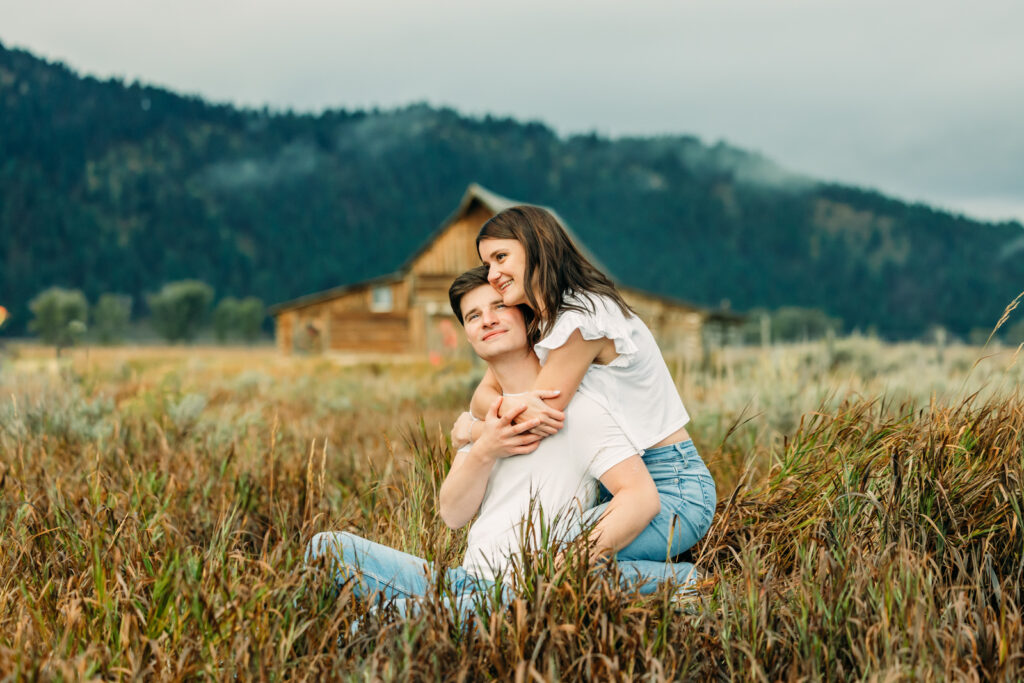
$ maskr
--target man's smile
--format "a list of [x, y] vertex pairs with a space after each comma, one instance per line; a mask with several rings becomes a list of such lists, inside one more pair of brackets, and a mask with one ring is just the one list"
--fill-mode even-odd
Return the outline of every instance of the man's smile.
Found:
[[498, 335], [506, 333], [508, 331], [505, 329], [499, 329], [497, 330], [493, 330], [483, 335], [482, 340], [487, 341]]

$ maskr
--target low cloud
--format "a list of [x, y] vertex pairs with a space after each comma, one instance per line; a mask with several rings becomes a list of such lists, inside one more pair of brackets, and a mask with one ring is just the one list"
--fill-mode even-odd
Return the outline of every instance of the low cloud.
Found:
[[217, 163], [210, 166], [202, 173], [203, 180], [214, 187], [229, 190], [269, 186], [310, 175], [316, 170], [318, 163], [318, 154], [314, 146], [307, 142], [294, 142], [281, 149], [279, 153], [269, 158], [249, 158]]

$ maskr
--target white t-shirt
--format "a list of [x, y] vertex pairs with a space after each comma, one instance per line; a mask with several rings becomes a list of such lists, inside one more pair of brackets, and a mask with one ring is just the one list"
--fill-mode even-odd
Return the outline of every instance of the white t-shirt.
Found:
[[546, 362], [550, 351], [564, 345], [574, 330], [579, 329], [585, 340], [608, 338], [613, 341], [618, 356], [607, 365], [591, 364], [578, 389], [600, 402], [617, 421], [638, 454], [656, 444], [687, 424], [689, 417], [659, 348], [651, 332], [637, 315], [626, 317], [614, 301], [603, 296], [567, 294], [565, 300], [582, 306], [588, 311], [564, 310], [559, 313], [550, 332], [536, 344], [535, 351], [542, 365]]
[[524, 538], [523, 523], [532, 533], [531, 548], [540, 547], [540, 516], [551, 530], [548, 539], [563, 541], [578, 528], [573, 523], [573, 516], [593, 506], [596, 498], [597, 481], [607, 470], [637, 453], [620, 428], [601, 405], [584, 395], [576, 395], [567, 408], [566, 426], [555, 435], [545, 438], [533, 453], [498, 460], [491, 471], [478, 516], [470, 528], [463, 567], [473, 575], [491, 580], [507, 569], [510, 558], [517, 554]]

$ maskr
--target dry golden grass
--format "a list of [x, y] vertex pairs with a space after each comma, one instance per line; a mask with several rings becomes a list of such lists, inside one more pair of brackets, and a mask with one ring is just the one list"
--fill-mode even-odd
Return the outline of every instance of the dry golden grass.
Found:
[[49, 349], [20, 346], [0, 362], [0, 669], [11, 678], [191, 677], [476, 679], [683, 678], [1020, 678], [1024, 673], [1024, 536], [1024, 399], [1024, 373], [1012, 349], [936, 348], [847, 339], [773, 349], [725, 349], [697, 368], [670, 359], [693, 420], [694, 437], [718, 481], [720, 506], [711, 533], [697, 548], [698, 561], [712, 576], [696, 601], [680, 610], [667, 591], [647, 598], [622, 593], [578, 566], [558, 574], [539, 556], [520, 599], [466, 630], [433, 598], [422, 615], [404, 621], [376, 612], [302, 565], [303, 546], [315, 531], [346, 529], [447, 565], [459, 562], [465, 536], [447, 530], [435, 514], [436, 491], [451, 456], [443, 432], [465, 403], [482, 369], [464, 361], [443, 365], [346, 358], [281, 358], [273, 349], [155, 347], [74, 349], [56, 364]]

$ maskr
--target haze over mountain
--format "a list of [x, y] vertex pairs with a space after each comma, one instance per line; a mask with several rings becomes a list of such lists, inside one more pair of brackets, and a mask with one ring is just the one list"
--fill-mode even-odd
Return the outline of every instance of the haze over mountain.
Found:
[[818, 182], [789, 173], [766, 158], [723, 144], [709, 146], [689, 136], [608, 139], [593, 135], [560, 137], [542, 123], [462, 116], [453, 110], [417, 105], [391, 111], [332, 111], [309, 115], [238, 109], [138, 84], [82, 78], [67, 68], [0, 45], [0, 302], [14, 313], [6, 334], [25, 331], [28, 299], [50, 284], [82, 288], [92, 300], [105, 291], [141, 296], [168, 281], [194, 276], [212, 284], [220, 296], [256, 295], [271, 303], [391, 271], [404, 261], [455, 206], [469, 182], [478, 182], [499, 194], [556, 208], [598, 257], [627, 284], [709, 306], [729, 300], [734, 310], [795, 305], [820, 308], [842, 319], [848, 329], [874, 327], [890, 337], [915, 336], [934, 323], [960, 334], [995, 323], [1006, 304], [1024, 287], [1024, 234], [1019, 223], [989, 224], [884, 197], [878, 192]]

